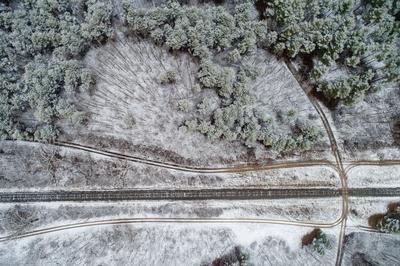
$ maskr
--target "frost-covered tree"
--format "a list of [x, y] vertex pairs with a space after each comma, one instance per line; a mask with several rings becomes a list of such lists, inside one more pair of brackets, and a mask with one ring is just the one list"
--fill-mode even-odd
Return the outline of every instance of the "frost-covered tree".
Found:
[[377, 229], [383, 232], [390, 233], [400, 233], [400, 215], [394, 216], [395, 215], [390, 216], [386, 215], [377, 223]]
[[112, 4], [110, 0], [101, 1], [97, 0], [88, 0], [86, 4], [87, 6], [87, 11], [85, 14], [85, 18], [81, 28], [83, 37], [90, 41], [102, 41], [106, 39], [111, 36], [112, 32], [111, 21], [112, 16], [113, 8]]
[[312, 231], [308, 234], [304, 236], [302, 240], [303, 242], [303, 246], [308, 246], [306, 247], [311, 248], [312, 251], [316, 252], [321, 255], [324, 255], [326, 251], [327, 250], [332, 248], [332, 244], [330, 238], [321, 230], [317, 228]]
[[[58, 96], [64, 92], [73, 95], [81, 86], [85, 87], [89, 85], [82, 83], [91, 81], [81, 79], [81, 74], [83, 70], [83, 66], [76, 60], [66, 60], [58, 58], [52, 58], [49, 60], [43, 56], [39, 56], [25, 66], [25, 72], [21, 83], [25, 97], [30, 108], [34, 109], [36, 118], [40, 121], [50, 123], [57, 117], [61, 116], [61, 113], [57, 110], [65, 110], [72, 107], [66, 106], [66, 102]], [[59, 105], [63, 105], [63, 107], [59, 107]]]
[[[251, 1], [245, 1], [241, 4], [237, 4], [230, 12], [222, 6], [207, 6], [198, 7], [181, 5], [175, 1], [168, 2], [165, 6], [146, 9], [138, 9], [133, 6], [130, 1], [124, 1], [123, 6], [124, 21], [127, 28], [127, 32], [150, 38], [157, 44], [166, 46], [172, 50], [186, 51], [199, 59], [199, 69], [197, 75], [197, 79], [201, 88], [215, 90], [219, 98], [220, 107], [211, 111], [206, 100], [197, 105], [197, 111], [198, 119], [186, 121], [185, 126], [189, 131], [197, 131], [212, 139], [224, 139], [230, 141], [239, 141], [249, 147], [254, 147], [258, 142], [279, 151], [289, 151], [297, 149], [309, 149], [318, 138], [318, 134], [313, 135], [305, 129], [301, 133], [298, 128], [293, 130], [292, 135], [282, 136], [276, 136], [267, 128], [267, 124], [255, 115], [255, 110], [249, 107], [254, 101], [249, 92], [248, 83], [259, 76], [257, 69], [241, 62], [243, 57], [252, 52], [257, 46], [266, 47], [274, 44], [278, 41], [279, 31], [269, 31], [267, 21], [259, 21], [254, 5]], [[282, 9], [281, 20], [294, 19]], [[221, 56], [223, 63], [214, 60], [214, 56]], [[301, 45], [293, 44], [294, 49], [300, 49]], [[290, 12], [296, 13], [296, 6], [292, 4], [293, 10]], [[313, 49], [311, 44], [304, 49], [309, 50]]]
[[400, 234], [400, 204], [396, 202], [392, 207], [388, 208], [388, 212], [380, 217], [376, 224], [376, 228], [381, 231], [383, 232]]
[[332, 248], [332, 245], [330, 241], [325, 233], [321, 231], [312, 242], [311, 245], [312, 249], [321, 255], [324, 255], [326, 250]]
[[360, 99], [364, 96], [367, 91], [371, 89], [371, 85], [370, 84], [373, 77], [372, 71], [370, 71], [360, 75], [353, 75], [346, 78], [339, 79], [332, 81], [323, 81], [321, 84], [319, 89], [321, 90], [323, 94], [329, 98], [338, 99], [344, 100], [347, 103], [352, 103]]
[[173, 70], [169, 70], [164, 73], [163, 72], [159, 78], [160, 83], [163, 85], [171, 84], [175, 83], [177, 78], [176, 76], [176, 72]]
[[190, 108], [190, 102], [186, 99], [182, 99], [177, 102], [177, 106], [178, 110], [184, 112], [188, 112]]
[[234, 14], [230, 14], [227, 10], [219, 6], [208, 6], [203, 8], [184, 6], [175, 1], [171, 1], [164, 7], [159, 7], [148, 9], [137, 9], [128, 1], [123, 2], [123, 10], [124, 20], [130, 31], [141, 35], [148, 36], [158, 43], [164, 43], [172, 49], [177, 50], [182, 49], [190, 51], [192, 54], [201, 58], [206, 57], [209, 59], [214, 49], [218, 51], [234, 46], [242, 55], [253, 48], [257, 42], [257, 37], [262, 35], [266, 32], [260, 29], [266, 26], [257, 20], [254, 15], [254, 8], [251, 3], [242, 4], [237, 6]]
[[[19, 138], [52, 139], [58, 134], [58, 130], [54, 127], [54, 122], [61, 117], [71, 117], [78, 113], [72, 103], [73, 96], [79, 90], [89, 90], [93, 84], [94, 80], [90, 72], [80, 63], [81, 57], [93, 41], [100, 41], [110, 36], [112, 10], [110, 1], [104, 0], [85, 0], [79, 1], [45, 0], [22, 0], [10, 5], [0, 4], [0, 111], [0, 138]], [[33, 112], [37, 120], [37, 130], [28, 128], [18, 120], [23, 112]]]
[[[275, 42], [271, 43], [270, 49], [280, 55], [284, 55], [290, 58], [298, 57], [308, 59], [313, 58], [316, 63], [310, 69], [306, 69], [310, 74], [311, 79], [328, 99], [343, 100], [347, 103], [353, 103], [362, 98], [364, 94], [374, 90], [389, 82], [399, 82], [399, 64], [393, 61], [398, 60], [398, 49], [400, 26], [398, 19], [399, 13], [399, 6], [397, 0], [373, 1], [356, 1], [350, 0], [342, 1], [328, 0], [320, 1], [316, 0], [308, 1], [298, 0], [287, 3], [280, 0], [264, 1], [266, 8], [263, 14], [277, 35]], [[339, 77], [335, 79], [324, 80], [325, 75], [331, 68], [348, 68], [349, 77]], [[374, 77], [365, 82], [364, 76], [371, 72]]]

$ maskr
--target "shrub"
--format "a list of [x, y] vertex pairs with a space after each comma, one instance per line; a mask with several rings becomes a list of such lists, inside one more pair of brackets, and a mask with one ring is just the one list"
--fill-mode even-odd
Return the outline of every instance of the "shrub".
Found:
[[331, 249], [332, 247], [331, 241], [329, 239], [325, 233], [320, 230], [316, 230], [315, 233], [314, 237], [310, 245], [311, 249], [321, 255], [324, 255], [327, 249]]
[[34, 135], [34, 139], [36, 140], [43, 141], [53, 141], [57, 136], [59, 132], [55, 127], [50, 125], [51, 126], [44, 125], [46, 126], [41, 127], [35, 131]]
[[375, 227], [379, 230], [383, 232], [390, 233], [400, 233], [400, 204], [398, 203], [392, 203], [388, 205], [388, 210], [386, 214], [378, 215], [379, 219], [376, 224]]
[[238, 62], [241, 58], [241, 55], [238, 49], [234, 49], [227, 54], [227, 59], [229, 63], [234, 63]]
[[296, 115], [296, 111], [294, 109], [290, 109], [287, 113], [287, 117], [294, 117]]
[[377, 229], [383, 232], [390, 233], [400, 233], [400, 214], [396, 216], [392, 215], [394, 216], [387, 215], [382, 218], [377, 224]]
[[228, 266], [234, 265], [239, 266], [244, 266], [249, 265], [249, 261], [250, 257], [249, 257], [248, 253], [244, 252], [242, 248], [238, 246], [233, 248], [234, 249], [225, 254], [224, 254], [217, 258], [212, 261], [213, 262], [208, 265]]
[[176, 72], [171, 70], [169, 70], [167, 71], [161, 75], [159, 80], [162, 85], [172, 84], [176, 82]]
[[124, 115], [123, 119], [124, 125], [127, 127], [125, 128], [132, 129], [136, 124], [136, 120], [132, 114], [130, 113], [128, 113]]
[[192, 90], [193, 92], [198, 93], [201, 91], [201, 87], [200, 84], [197, 83], [193, 85]]
[[2, 219], [2, 227], [7, 230], [14, 232], [20, 232], [28, 229], [35, 225], [35, 222], [39, 221], [39, 213], [36, 208], [34, 208], [28, 205], [14, 205], [14, 206], [5, 211], [4, 211]]
[[189, 131], [195, 131], [197, 130], [198, 122], [196, 119], [192, 119], [194, 120], [189, 120], [185, 121], [185, 125]]
[[88, 119], [89, 118], [87, 113], [85, 112], [79, 111], [75, 111], [69, 118], [72, 124], [75, 125], [82, 125], [86, 124], [86, 123]]
[[320, 127], [305, 121], [297, 119], [295, 125], [295, 130], [298, 134], [298, 136], [301, 136], [303, 140], [307, 140], [311, 142], [315, 142], [316, 141], [321, 137], [323, 136], [323, 131]]
[[190, 102], [188, 100], [184, 99], [180, 100], [179, 100], [177, 104], [178, 110], [184, 112], [188, 112], [190, 107]]

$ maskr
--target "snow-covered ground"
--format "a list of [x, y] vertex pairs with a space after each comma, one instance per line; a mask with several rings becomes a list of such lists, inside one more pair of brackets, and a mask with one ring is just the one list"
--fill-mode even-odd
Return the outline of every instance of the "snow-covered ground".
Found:
[[364, 100], [352, 106], [340, 105], [332, 112], [335, 130], [336, 137], [343, 143], [344, 159], [348, 160], [365, 159], [396, 159], [400, 158], [400, 149], [398, 135], [396, 138], [396, 127], [395, 123], [400, 115], [400, 107], [398, 103], [400, 99], [399, 87], [389, 87], [377, 92], [369, 94]]
[[[196, 107], [204, 97], [209, 102], [210, 112], [217, 106], [218, 98], [213, 90], [196, 91], [196, 74], [198, 66], [196, 60], [184, 53], [171, 54], [147, 41], [131, 41], [118, 36], [116, 41], [90, 51], [85, 61], [98, 78], [96, 88], [91, 92], [82, 92], [76, 100], [79, 108], [89, 115], [88, 124], [73, 128], [70, 121], [61, 121], [60, 126], [63, 130], [62, 139], [137, 156], [168, 162], [175, 162], [189, 165], [218, 166], [292, 159], [333, 159], [327, 135], [311, 151], [284, 156], [265, 149], [260, 145], [250, 151], [239, 143], [208, 139], [198, 133], [188, 132], [179, 128], [185, 120], [192, 118]], [[323, 256], [301, 245], [301, 238], [313, 228], [267, 224], [158, 224], [105, 225], [63, 231], [0, 243], [0, 265], [209, 265], [217, 258], [229, 253], [239, 245], [250, 257], [250, 262], [257, 265], [335, 265], [337, 238], [340, 226], [323, 230], [331, 240], [334, 247]], [[0, 146], [0, 191], [63, 189], [102, 189], [147, 188], [151, 189], [257, 187], [340, 187], [339, 176], [329, 167], [313, 167], [227, 174], [191, 174], [108, 158], [98, 155], [36, 143], [1, 141]], [[163, 201], [159, 202], [145, 201], [110, 203], [65, 203], [0, 204], [0, 236], [66, 224], [107, 219], [141, 217], [176, 217], [251, 218], [323, 223], [332, 223], [341, 216], [341, 198], [324, 199], [301, 199], [234, 201]], [[345, 161], [364, 159], [400, 159], [399, 138], [394, 133], [393, 118], [400, 115], [400, 94], [398, 88], [388, 88], [370, 95], [353, 107], [340, 105], [333, 111], [323, 107]], [[388, 205], [400, 199], [392, 197], [388, 198], [350, 197], [343, 265], [400, 265], [400, 236], [362, 232], [359, 226], [368, 226], [368, 218], [374, 214], [385, 213]], [[258, 51], [256, 55], [249, 56], [245, 61], [261, 70], [262, 75], [250, 84], [251, 94], [257, 99], [253, 107], [275, 119], [278, 115], [294, 111], [296, 116], [305, 119], [312, 117], [322, 127], [321, 121], [305, 95], [284, 64], [265, 51]], [[400, 187], [400, 166], [363, 166], [351, 169], [348, 173], [348, 187]], [[179, 74], [175, 85], [160, 86], [159, 77], [169, 69]], [[282, 121], [277, 128], [282, 135], [288, 132], [291, 121]], [[188, 101], [189, 112], [179, 111], [177, 105], [180, 100]], [[153, 5], [156, 1], [134, 0], [138, 6]]]
[[386, 265], [391, 266], [400, 264], [400, 239], [399, 235], [362, 232], [350, 233], [346, 238], [342, 265]]
[[92, 228], [84, 228], [72, 231], [64, 231], [0, 244], [0, 265], [126, 265], [210, 265], [213, 260], [230, 252], [234, 247], [239, 246], [250, 256], [250, 262], [256, 265], [335, 265], [336, 245], [335, 235], [338, 229], [326, 230], [328, 235], [332, 240], [333, 248], [327, 251], [324, 256], [319, 255], [308, 248], [301, 248], [301, 237], [309, 231], [309, 229], [289, 226], [265, 225], [215, 225], [195, 224], [191, 225], [181, 224], [168, 225], [162, 224], [155, 225], [125, 225], [103, 226]]
[[160, 189], [165, 188], [169, 189], [178, 188], [201, 188], [256, 187], [260, 188], [277, 187], [340, 187], [339, 178], [333, 169], [328, 167], [309, 167], [281, 169], [227, 174], [203, 174], [189, 173], [110, 158], [104, 156], [67, 148], [56, 147], [45, 144], [25, 142], [12, 142], [2, 141], [0, 145], [0, 178], [1, 190], [13, 190], [22, 189], [26, 190], [49, 189], [98, 189], [147, 188]]
[[218, 201], [214, 200], [204, 201], [131, 201], [113, 203], [99, 202], [80, 203], [60, 202], [48, 203], [0, 204], [0, 215], [2, 222], [0, 226], [0, 234], [3, 236], [15, 233], [19, 233], [49, 227], [81, 222], [93, 221], [109, 219], [132, 218], [216, 218], [242, 219], [247, 218], [302, 222], [307, 223], [317, 223], [330, 224], [338, 220], [341, 215], [341, 198], [333, 198], [327, 199], [322, 198], [318, 199], [302, 199], [262, 200], [240, 201]]
[[400, 202], [400, 197], [381, 197], [377, 198], [367, 197], [349, 197], [349, 205], [348, 224], [350, 232], [354, 230], [357, 231], [357, 226], [368, 226], [368, 220], [372, 215], [381, 214], [385, 214], [387, 211], [388, 205], [392, 203]]
[[348, 178], [347, 182], [349, 187], [385, 187], [400, 187], [400, 165], [393, 165], [391, 166], [358, 166], [353, 168], [349, 170], [347, 174]]
[[[269, 224], [201, 223], [190, 224], [184, 223], [167, 224], [163, 223], [140, 223], [124, 225], [103, 225], [68, 230], [0, 243], [0, 265], [37, 265], [53, 265], [57, 263], [64, 265], [160, 265], [208, 265], [215, 259], [231, 251], [234, 247], [239, 246], [248, 254], [253, 265], [334, 265], [337, 244], [338, 226], [325, 230], [333, 246], [323, 257], [307, 247], [302, 247], [302, 237], [314, 228], [309, 227]], [[289, 200], [225, 201], [169, 202], [165, 201], [159, 202], [143, 201], [112, 203], [62, 203], [2, 204], [0, 208], [1, 218], [1, 236], [67, 224], [108, 219], [143, 217], [182, 217], [190, 218], [201, 217], [273, 219], [312, 222], [333, 223], [340, 215], [340, 198], [335, 199]]]

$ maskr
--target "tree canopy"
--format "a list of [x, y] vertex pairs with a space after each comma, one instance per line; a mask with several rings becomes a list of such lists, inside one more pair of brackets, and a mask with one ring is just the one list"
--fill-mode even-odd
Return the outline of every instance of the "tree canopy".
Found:
[[[376, 90], [388, 83], [398, 83], [400, 78], [400, 67], [399, 40], [400, 24], [399, 20], [400, 12], [400, 2], [395, 0], [363, 1], [347, 0], [343, 1], [327, 0], [297, 0], [288, 2], [279, 0], [268, 1], [264, 0], [266, 8], [262, 13], [267, 19], [270, 29], [276, 32], [277, 38], [270, 48], [276, 53], [291, 58], [299, 57], [304, 58], [312, 58], [313, 63], [309, 72], [312, 79], [319, 90], [329, 99], [340, 100], [351, 103], [361, 99], [368, 92]], [[340, 70], [337, 75], [326, 75], [336, 69]]]
[[[22, 0], [10, 5], [0, 4], [0, 111], [0, 138], [23, 138], [50, 139], [55, 137], [58, 131], [54, 123], [56, 119], [72, 115], [76, 111], [69, 98], [78, 90], [85, 90], [93, 84], [93, 80], [89, 71], [81, 64], [80, 59], [92, 42], [99, 42], [109, 37], [112, 31], [111, 22], [112, 6], [110, 1], [96, 0], [78, 0], [74, 1], [50, 0]], [[19, 116], [28, 111], [32, 111], [38, 122], [32, 129], [20, 122]]]

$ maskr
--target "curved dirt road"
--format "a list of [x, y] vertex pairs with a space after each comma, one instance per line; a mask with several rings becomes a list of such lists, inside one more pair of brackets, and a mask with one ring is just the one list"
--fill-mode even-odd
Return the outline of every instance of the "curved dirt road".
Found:
[[103, 150], [79, 144], [66, 142], [54, 142], [53, 145], [89, 152], [113, 158], [126, 160], [138, 163], [169, 169], [185, 172], [198, 173], [236, 173], [254, 171], [259, 171], [275, 169], [290, 168], [300, 167], [323, 166], [332, 167], [330, 168], [336, 169], [335, 165], [331, 161], [325, 160], [315, 160], [295, 161], [273, 162], [262, 164], [246, 164], [227, 167], [196, 167], [165, 162], [158, 161], [119, 153], [110, 151]]

